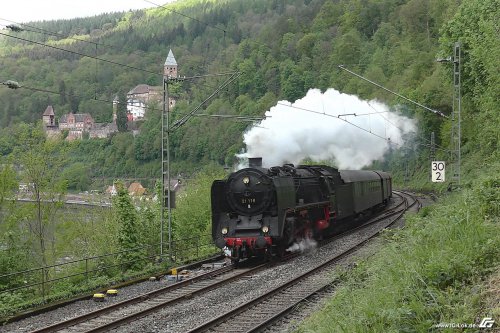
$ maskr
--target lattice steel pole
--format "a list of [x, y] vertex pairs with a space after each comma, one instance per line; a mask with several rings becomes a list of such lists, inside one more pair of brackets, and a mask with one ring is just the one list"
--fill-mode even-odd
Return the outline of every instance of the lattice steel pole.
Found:
[[[435, 159], [435, 133], [433, 132], [431, 132], [430, 147], [430, 153], [429, 158], [430, 156], [430, 162], [434, 161]], [[430, 178], [432, 181], [432, 170], [430, 173]]]
[[444, 58], [437, 59], [438, 62], [453, 62], [453, 82], [454, 92], [453, 96], [451, 138], [451, 145], [452, 145], [450, 154], [452, 175], [450, 185], [452, 188], [454, 180], [459, 186], [461, 183], [461, 111], [461, 49], [460, 42], [456, 42], [454, 45], [454, 52], [453, 57]]
[[452, 154], [454, 155], [452, 167], [453, 173], [453, 179], [456, 180], [459, 186], [461, 183], [461, 115], [461, 73], [460, 66], [461, 54], [460, 43], [456, 41], [454, 48], [453, 66], [454, 92], [452, 122], [452, 139], [453, 149]]

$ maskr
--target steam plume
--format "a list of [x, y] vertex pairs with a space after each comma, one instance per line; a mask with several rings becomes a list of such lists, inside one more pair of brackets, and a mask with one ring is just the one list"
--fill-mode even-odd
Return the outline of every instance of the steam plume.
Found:
[[[341, 93], [333, 89], [329, 89], [324, 93], [317, 89], [311, 89], [305, 97], [292, 104], [283, 100], [266, 112], [267, 118], [252, 128], [244, 134], [244, 141], [247, 147], [247, 152], [238, 157], [263, 157], [263, 166], [268, 167], [285, 163], [299, 163], [307, 157], [315, 161], [323, 161], [328, 160], [341, 169], [359, 169], [381, 159], [391, 143], [402, 144], [404, 135], [411, 132], [415, 132], [415, 121], [389, 111], [389, 106], [376, 101], [367, 101], [361, 100], [356, 96]], [[366, 129], [372, 133], [365, 132], [359, 128]], [[391, 138], [389, 142], [381, 138]]]

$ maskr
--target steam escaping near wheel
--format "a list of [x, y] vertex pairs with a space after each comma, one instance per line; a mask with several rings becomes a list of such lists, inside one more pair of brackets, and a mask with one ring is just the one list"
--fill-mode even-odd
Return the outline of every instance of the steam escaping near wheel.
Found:
[[298, 242], [293, 243], [290, 247], [286, 249], [287, 252], [291, 252], [291, 253], [295, 252], [300, 251], [301, 253], [308, 252], [315, 250], [317, 247], [317, 242], [313, 239], [309, 238], [305, 238]]
[[[287, 163], [297, 164], [307, 158], [317, 161], [329, 161], [341, 169], [360, 169], [376, 160], [381, 160], [392, 144], [397, 150], [404, 142], [405, 137], [417, 131], [415, 121], [391, 111], [387, 105], [379, 102], [362, 100], [356, 96], [342, 93], [333, 89], [329, 89], [324, 93], [317, 89], [311, 89], [304, 98], [298, 100], [293, 104], [287, 101], [281, 101], [265, 113], [267, 118], [257, 124], [244, 134], [244, 141], [247, 148], [247, 153], [236, 155], [243, 160], [247, 157], [264, 156], [263, 166], [267, 167]], [[246, 167], [240, 164], [239, 168]]]

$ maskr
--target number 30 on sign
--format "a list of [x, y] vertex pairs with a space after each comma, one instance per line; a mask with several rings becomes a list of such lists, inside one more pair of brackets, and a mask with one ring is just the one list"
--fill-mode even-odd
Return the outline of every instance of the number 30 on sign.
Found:
[[432, 161], [431, 164], [432, 182], [445, 182], [445, 162], [443, 161]]

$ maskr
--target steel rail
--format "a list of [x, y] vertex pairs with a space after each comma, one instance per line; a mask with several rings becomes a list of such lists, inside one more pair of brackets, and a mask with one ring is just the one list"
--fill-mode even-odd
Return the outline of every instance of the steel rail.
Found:
[[[191, 290], [177, 297], [167, 300], [160, 300], [154, 301], [154, 298], [166, 292], [175, 290], [192, 285], [196, 282], [213, 278], [218, 275], [226, 273], [234, 269], [231, 267], [227, 267], [214, 271], [208, 272], [198, 276], [133, 298], [129, 300], [123, 301], [78, 317], [72, 318], [66, 321], [61, 322], [33, 331], [33, 333], [52, 332], [84, 323], [86, 327], [81, 327], [86, 332], [103, 332], [136, 320], [163, 307], [190, 297], [206, 292], [254, 271], [262, 269], [269, 264], [263, 264], [248, 270], [238, 270], [240, 273], [202, 287], [196, 290]], [[404, 199], [403, 200], [394, 207], [385, 210], [373, 218], [361, 225], [336, 236], [323, 241], [321, 244], [327, 244], [367, 226], [385, 219], [399, 212], [398, 208], [406, 202], [401, 194], [394, 193]], [[112, 318], [112, 312], [123, 310], [125, 307], [140, 303], [148, 302], [153, 303], [145, 309], [114, 319]], [[110, 313], [106, 318], [108, 322], [104, 323], [96, 323], [92, 324], [88, 321]], [[287, 259], [296, 256], [292, 254]], [[109, 322], [110, 318], [113, 321]]]
[[[276, 320], [308, 298], [324, 289], [332, 286], [335, 282], [326, 280], [313, 288], [308, 290], [307, 285], [287, 293], [287, 290], [295, 286], [306, 279], [322, 272], [339, 261], [339, 260], [356, 251], [370, 240], [377, 236], [385, 229], [391, 226], [403, 216], [405, 212], [417, 202], [417, 199], [410, 205], [407, 198], [401, 194], [392, 192], [402, 198], [402, 202], [390, 210], [388, 216], [374, 219], [379, 222], [384, 219], [395, 215], [397, 216], [382, 228], [366, 238], [358, 242], [353, 246], [334, 256], [325, 262], [290, 280], [284, 284], [273, 289], [269, 292], [235, 308], [187, 332], [190, 333], [204, 332], [209, 330], [213, 332], [223, 332], [232, 331], [234, 327], [238, 327], [238, 332], [254, 332], [263, 328]], [[376, 222], [364, 223], [361, 228]], [[284, 294], [285, 300], [280, 300], [279, 297]], [[258, 313], [253, 315], [250, 312], [253, 309]], [[249, 318], [246, 320], [238, 321], [242, 318]]]
[[[152, 299], [168, 292], [170, 292], [190, 286], [198, 282], [211, 279], [234, 270], [233, 266], [227, 266], [196, 276], [192, 278], [181, 281], [169, 286], [164, 287], [138, 296], [103, 308], [74, 318], [32, 331], [32, 333], [41, 333], [52, 332], [73, 326], [112, 312], [122, 308]], [[183, 295], [173, 300], [170, 300], [171, 303], [187, 296]]]

